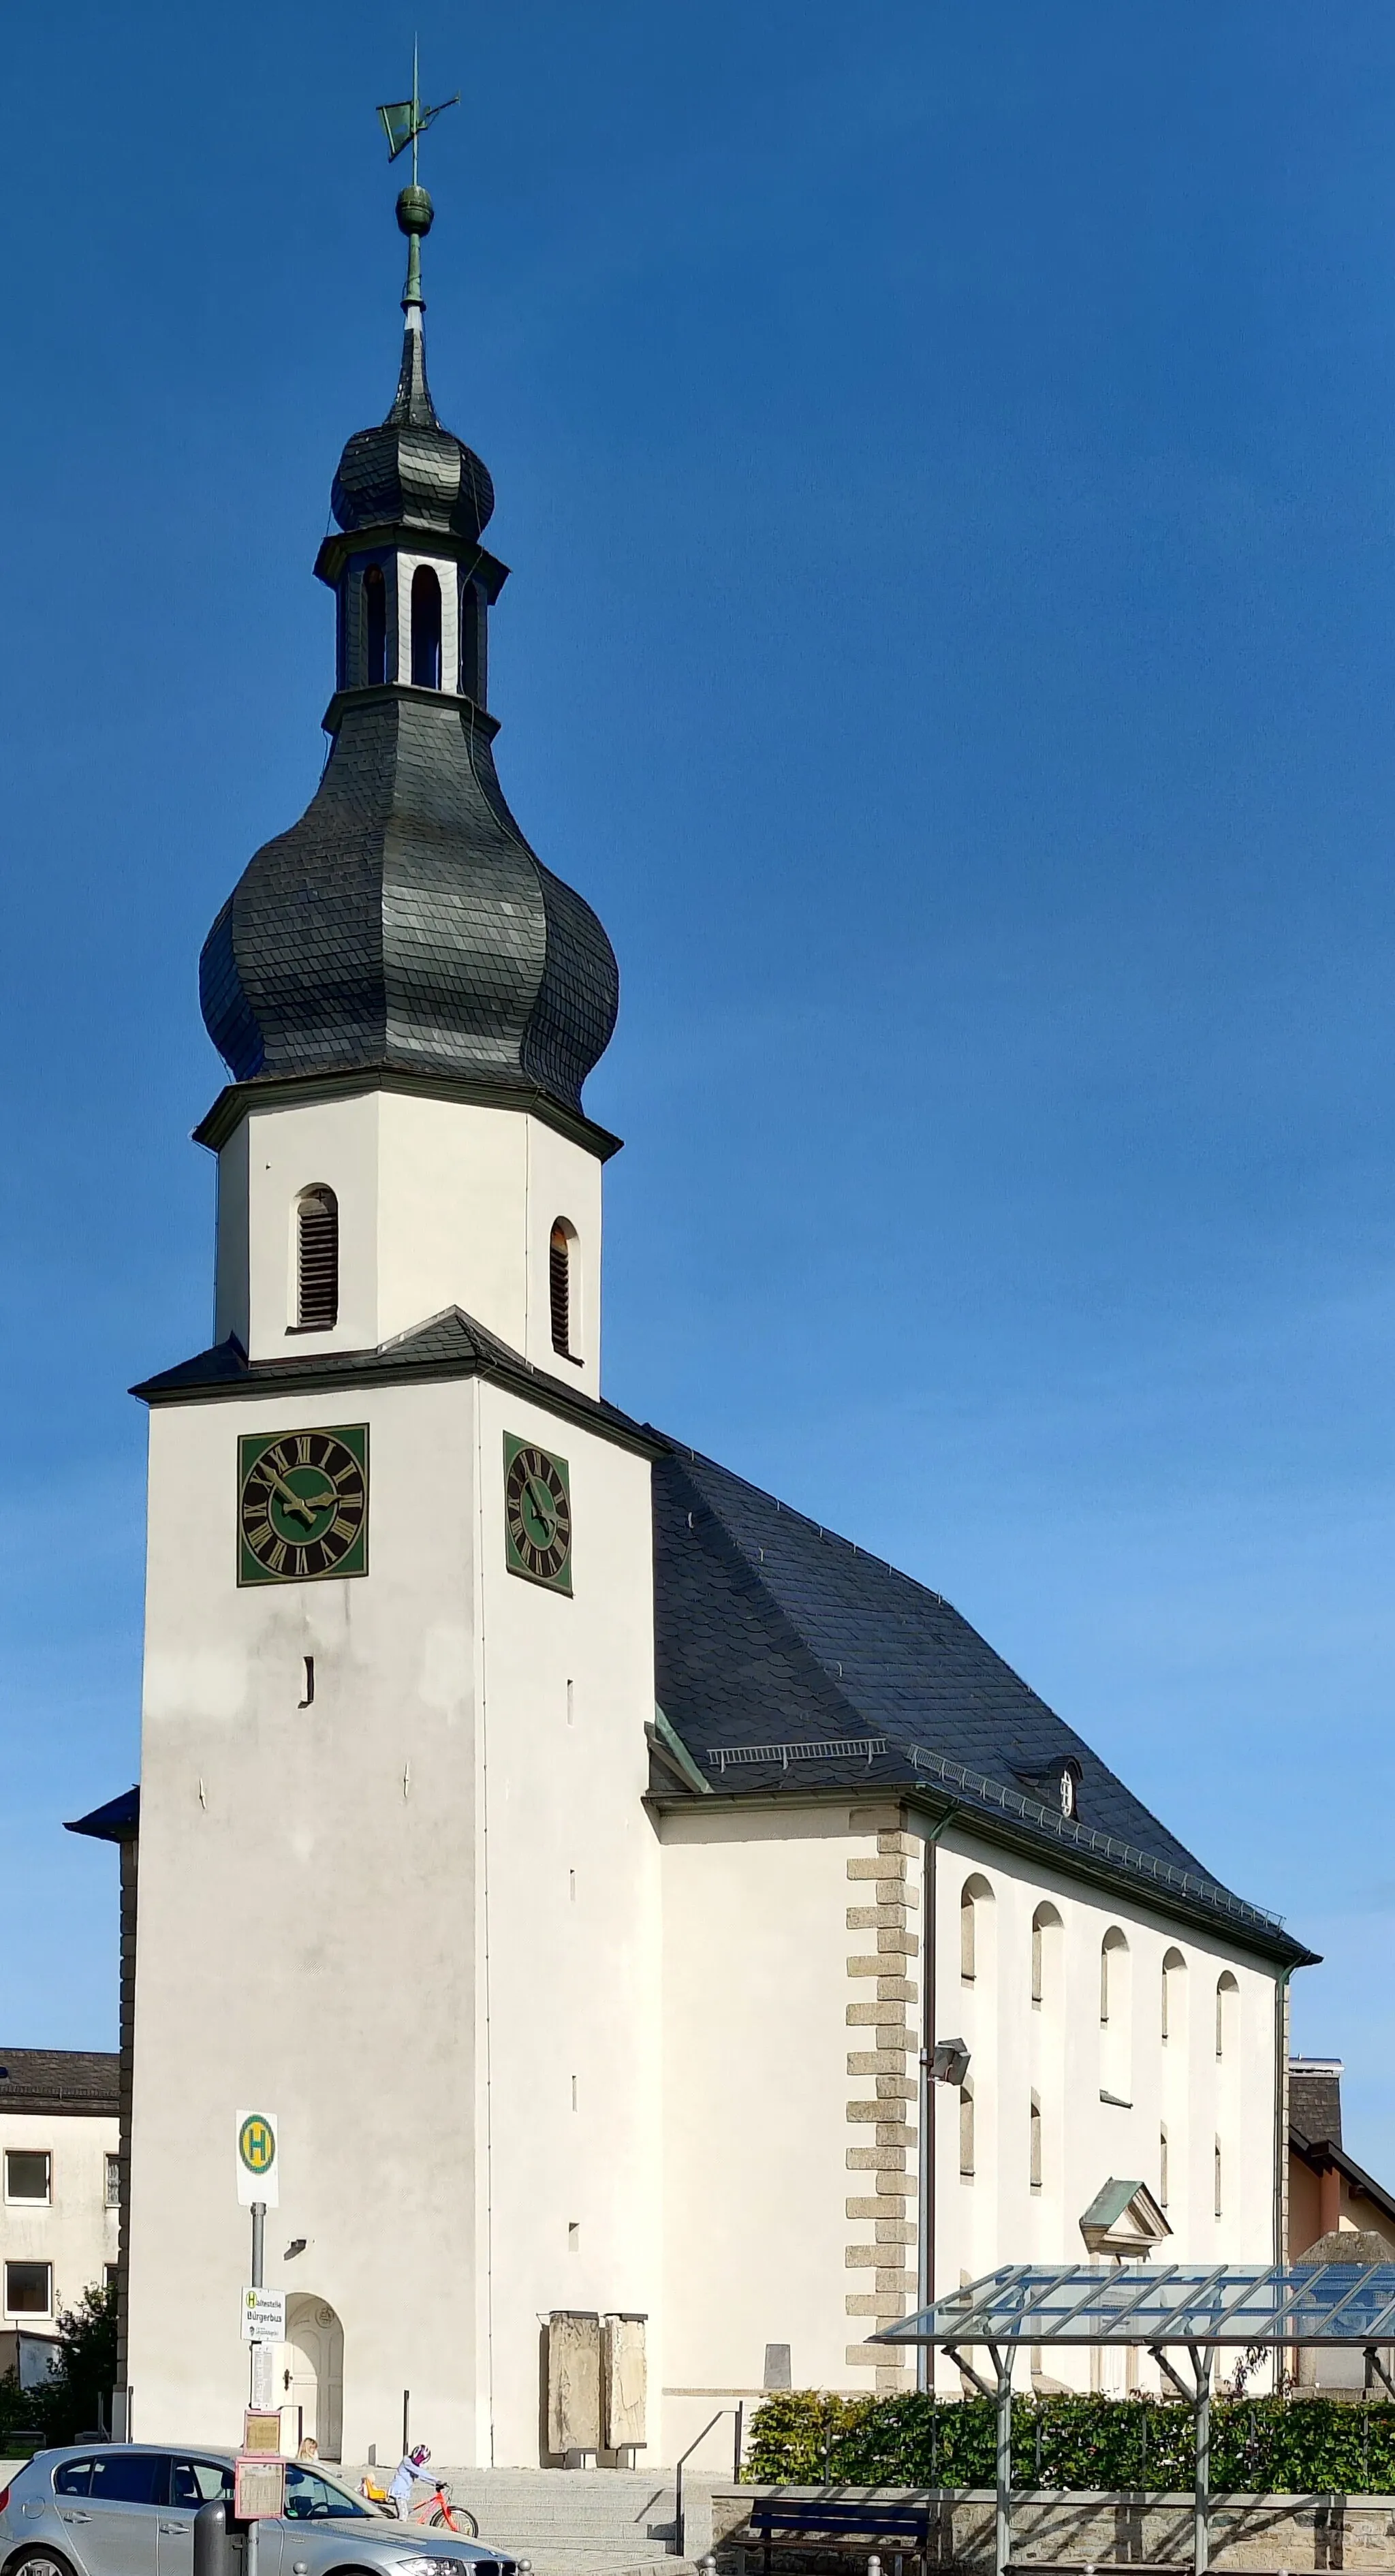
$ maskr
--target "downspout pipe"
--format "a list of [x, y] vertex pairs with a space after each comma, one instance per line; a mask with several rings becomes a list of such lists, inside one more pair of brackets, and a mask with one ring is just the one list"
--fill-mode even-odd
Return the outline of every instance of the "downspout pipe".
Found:
[[[929, 2070], [935, 2042], [937, 1945], [936, 1930], [937, 1844], [953, 1817], [948, 1809], [926, 1837], [923, 1862], [922, 2017], [918, 2102], [920, 2147], [917, 2207], [917, 2310], [932, 2306], [935, 2294], [936, 2160], [936, 2089]], [[916, 2346], [916, 2384], [919, 2394], [933, 2389], [934, 2355], [932, 2348], [923, 2344]]]
[[[1273, 2262], [1280, 2267], [1289, 2260], [1287, 2240], [1289, 2096], [1288, 2061], [1289, 2039], [1289, 1983], [1292, 1972], [1287, 1966], [1278, 1973], [1275, 1990], [1275, 2094], [1273, 2208]], [[1281, 2386], [1287, 2372], [1287, 2355], [1282, 2343], [1276, 2356], [1276, 2387]]]

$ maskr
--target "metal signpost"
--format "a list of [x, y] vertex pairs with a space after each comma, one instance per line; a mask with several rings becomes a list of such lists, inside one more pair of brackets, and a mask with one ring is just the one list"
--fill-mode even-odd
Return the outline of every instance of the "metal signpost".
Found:
[[243, 2302], [243, 2338], [251, 2345], [249, 2394], [254, 2408], [267, 2408], [274, 2404], [274, 2346], [285, 2339], [285, 2293], [270, 2294], [280, 2309], [266, 2308], [261, 2326], [252, 2321], [262, 2312], [255, 2306], [263, 2291], [266, 2210], [279, 2206], [279, 2123], [275, 2113], [254, 2109], [236, 2113], [236, 2167], [239, 2204], [251, 2210], [251, 2283]]

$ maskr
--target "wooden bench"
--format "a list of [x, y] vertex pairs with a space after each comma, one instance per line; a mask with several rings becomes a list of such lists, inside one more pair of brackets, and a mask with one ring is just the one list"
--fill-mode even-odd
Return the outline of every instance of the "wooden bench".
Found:
[[772, 2547], [804, 2540], [878, 2548], [883, 2545], [927, 2559], [929, 2552], [930, 2505], [880, 2504], [873, 2498], [854, 2501], [830, 2496], [827, 2500], [810, 2498], [786, 2501], [761, 2499], [753, 2503], [749, 2519], [752, 2534], [763, 2543], [763, 2568], [769, 2576]]

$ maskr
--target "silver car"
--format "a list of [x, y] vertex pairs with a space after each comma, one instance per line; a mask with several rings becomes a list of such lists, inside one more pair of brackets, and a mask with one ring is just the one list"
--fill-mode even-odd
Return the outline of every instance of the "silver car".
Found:
[[[0, 2576], [193, 2576], [194, 2516], [202, 2503], [225, 2500], [231, 2520], [234, 2478], [232, 2454], [203, 2449], [92, 2443], [37, 2453], [0, 2493]], [[371, 2571], [371, 2576], [494, 2576], [516, 2576], [516, 2562], [483, 2545], [402, 2522], [352, 2495], [317, 2467], [288, 2463], [284, 2517], [258, 2524], [257, 2576], [346, 2576], [349, 2571]]]

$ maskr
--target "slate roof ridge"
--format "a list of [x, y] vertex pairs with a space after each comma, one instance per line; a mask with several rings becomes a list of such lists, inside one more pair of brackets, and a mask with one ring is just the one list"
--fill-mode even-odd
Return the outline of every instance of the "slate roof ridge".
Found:
[[[1018, 1685], [1036, 1701], [1092, 1760], [1098, 1760], [1091, 1746], [1041, 1695], [1034, 1687], [948, 1597], [870, 1549], [864, 1548], [717, 1460], [660, 1431], [656, 1435], [664, 1439], [679, 1462], [684, 1455], [740, 1487], [759, 1501], [814, 1532], [826, 1543], [846, 1550], [862, 1564], [870, 1565], [951, 1614]], [[737, 1541], [731, 1541], [741, 1555]]]
[[[783, 1651], [812, 1668], [816, 1693], [826, 1692], [836, 1704], [829, 1713], [830, 1721], [837, 1720], [843, 1733], [872, 1733], [863, 1717], [794, 1622], [757, 1565], [753, 1565], [742, 1546], [698, 1487], [684, 1473], [677, 1445], [670, 1442], [670, 1453], [687, 1490], [703, 1513], [737, 1580], [737, 1586], [759, 1594], [767, 1615], [779, 1632]], [[716, 1467], [717, 1461], [703, 1460], [705, 1464]], [[701, 1454], [688, 1450], [694, 1460]]]
[[690, 1442], [679, 1441], [656, 1425], [646, 1425], [680, 1463], [684, 1458], [707, 1467], [752, 1495], [759, 1501], [773, 1505], [777, 1512], [815, 1531], [817, 1535], [919, 1591], [936, 1602], [952, 1608], [945, 1597], [872, 1550], [862, 1547], [784, 1500], [731, 1467], [695, 1449]]

